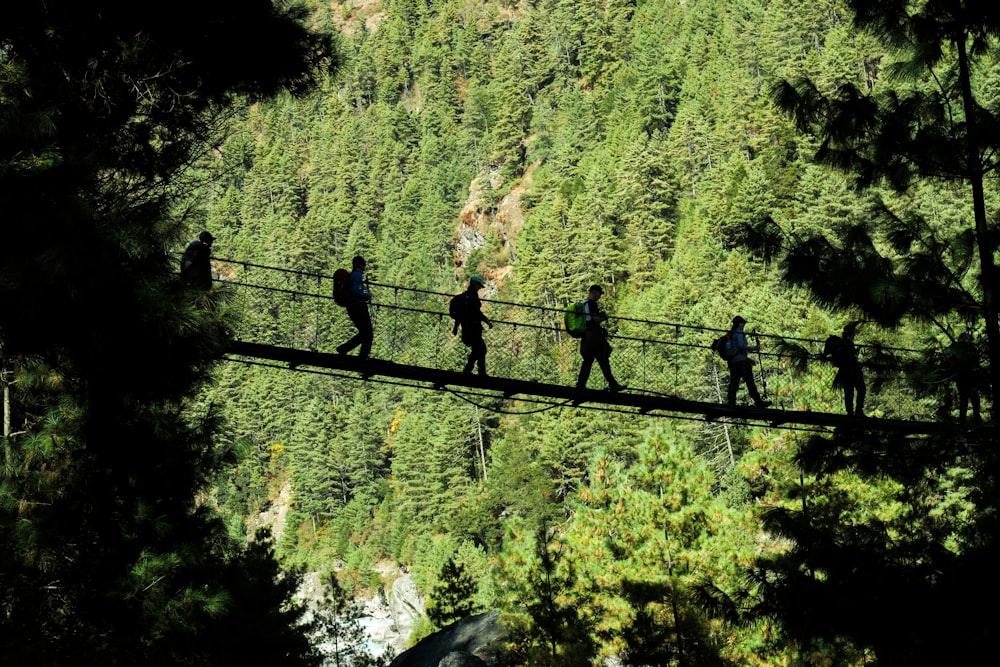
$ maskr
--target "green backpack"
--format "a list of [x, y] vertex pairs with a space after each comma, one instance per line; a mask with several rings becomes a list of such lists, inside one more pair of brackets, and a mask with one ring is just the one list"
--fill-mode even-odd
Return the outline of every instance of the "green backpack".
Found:
[[586, 329], [586, 323], [585, 302], [582, 301], [573, 303], [566, 307], [564, 315], [564, 324], [569, 335], [575, 338], [579, 338], [583, 336]]

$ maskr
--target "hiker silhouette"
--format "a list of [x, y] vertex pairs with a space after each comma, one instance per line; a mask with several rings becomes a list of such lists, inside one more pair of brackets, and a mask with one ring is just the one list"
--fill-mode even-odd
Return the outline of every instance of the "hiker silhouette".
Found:
[[352, 271], [350, 275], [350, 290], [351, 298], [346, 307], [347, 313], [357, 332], [353, 337], [336, 348], [338, 354], [346, 354], [356, 348], [360, 347], [358, 355], [359, 359], [368, 359], [370, 354], [373, 342], [373, 327], [369, 310], [371, 295], [366, 283], [364, 273], [366, 266], [366, 260], [360, 256], [355, 256], [352, 261]]
[[982, 422], [981, 411], [980, 390], [982, 379], [982, 369], [980, 364], [978, 351], [973, 340], [972, 332], [967, 329], [944, 351], [944, 358], [946, 371], [954, 382], [958, 393], [960, 412], [960, 423], [966, 423], [968, 407], [971, 402], [973, 414], [973, 419], [977, 424]]
[[607, 320], [606, 314], [600, 310], [598, 302], [603, 294], [602, 286], [594, 284], [588, 289], [588, 297], [584, 302], [584, 311], [586, 319], [586, 328], [580, 340], [580, 353], [583, 359], [576, 385], [576, 389], [585, 389], [594, 361], [597, 361], [607, 383], [609, 391], [616, 392], [623, 388], [615, 379], [610, 366], [610, 357], [612, 349], [608, 341], [607, 331], [601, 324]]
[[472, 372], [474, 367], [478, 367], [478, 375], [487, 376], [486, 365], [486, 359], [487, 347], [483, 339], [483, 323], [492, 329], [492, 323], [481, 309], [481, 302], [478, 292], [485, 287], [485, 280], [480, 275], [473, 275], [465, 292], [453, 297], [450, 307], [451, 314], [454, 319], [452, 334], [457, 335], [460, 327], [462, 343], [470, 348], [468, 359], [462, 372], [467, 374]]
[[209, 231], [202, 231], [197, 238], [189, 242], [180, 260], [180, 274], [183, 281], [190, 286], [198, 289], [209, 290], [212, 285], [211, 260], [211, 246], [214, 241], [214, 237]]
[[771, 405], [771, 401], [762, 398], [757, 388], [753, 374], [753, 361], [749, 358], [748, 353], [760, 351], [757, 346], [749, 346], [744, 331], [746, 320], [741, 316], [733, 317], [730, 337], [732, 353], [727, 360], [730, 375], [727, 396], [727, 405], [736, 406], [736, 396], [741, 380], [745, 383], [749, 394], [756, 408], [764, 408]]
[[832, 385], [843, 390], [846, 415], [864, 417], [863, 407], [866, 395], [866, 387], [863, 370], [858, 357], [858, 350], [854, 343], [858, 322], [852, 322], [844, 327], [840, 339], [831, 346], [834, 337], [829, 338], [827, 344], [831, 349], [824, 349], [824, 356], [829, 356], [838, 369]]

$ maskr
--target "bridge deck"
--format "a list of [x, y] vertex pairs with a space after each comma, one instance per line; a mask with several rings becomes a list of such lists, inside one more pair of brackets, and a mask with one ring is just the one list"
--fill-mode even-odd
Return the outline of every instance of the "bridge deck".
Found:
[[506, 398], [542, 397], [566, 401], [567, 405], [583, 406], [587, 404], [630, 408], [641, 414], [672, 414], [700, 415], [706, 420], [738, 420], [774, 426], [797, 425], [888, 431], [905, 434], [959, 433], [957, 425], [933, 422], [862, 417], [820, 412], [734, 407], [722, 404], [689, 400], [673, 396], [628, 391], [612, 392], [493, 376], [483, 376], [372, 359], [362, 361], [355, 356], [308, 351], [251, 342], [232, 341], [228, 353], [241, 358], [262, 359], [286, 363], [292, 368], [311, 367], [338, 370], [355, 374], [362, 380], [379, 376], [410, 380], [431, 389], [441, 390], [454, 387], [463, 387], [494, 392]]

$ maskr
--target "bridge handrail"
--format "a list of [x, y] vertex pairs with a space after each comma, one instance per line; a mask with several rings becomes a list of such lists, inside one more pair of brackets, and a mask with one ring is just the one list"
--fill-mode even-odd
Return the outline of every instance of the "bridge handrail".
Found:
[[[609, 320], [615, 320], [655, 326], [671, 327], [704, 333], [719, 334], [726, 333], [729, 329], [654, 320], [633, 318], [625, 316], [609, 315]], [[316, 272], [277, 267], [216, 256], [213, 261], [239, 265], [322, 280], [333, 280], [332, 275]], [[219, 279], [233, 285], [274, 291], [290, 295], [332, 300], [332, 295], [298, 291], [226, 279]], [[454, 294], [446, 292], [369, 281], [368, 285], [393, 290], [451, 298]], [[751, 338], [822, 345], [822, 340], [749, 331], [746, 335]], [[560, 314], [565, 309], [496, 299], [482, 299], [485, 303], [537, 310]], [[612, 334], [617, 339], [690, 347], [710, 348], [709, 344], [700, 345], [653, 338], [641, 338]], [[877, 344], [858, 344], [859, 350], [868, 349], [888, 350], [895, 353], [920, 354], [921, 350]], [[406, 311], [447, 316], [447, 312], [427, 310], [374, 301], [373, 305], [382, 308], [392, 308]], [[554, 326], [501, 320], [494, 322], [523, 327], [559, 330], [558, 323]], [[784, 355], [761, 351], [760, 355], [780, 357]]]

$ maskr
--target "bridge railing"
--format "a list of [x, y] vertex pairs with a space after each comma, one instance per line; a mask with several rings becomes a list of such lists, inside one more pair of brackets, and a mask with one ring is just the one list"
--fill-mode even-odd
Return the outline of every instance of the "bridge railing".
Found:
[[[213, 259], [218, 284], [233, 292], [233, 303], [241, 315], [236, 338], [246, 341], [330, 353], [355, 333], [344, 309], [333, 303], [331, 275], [269, 267], [240, 261]], [[681, 324], [612, 317], [608, 323], [613, 354], [610, 361], [618, 381], [633, 391], [674, 396], [690, 400], [723, 402], [728, 381], [727, 365], [707, 347], [723, 330]], [[484, 311], [495, 325], [483, 335], [488, 347], [487, 364], [489, 375], [565, 385], [575, 384], [580, 364], [579, 342], [562, 328], [562, 310], [495, 300], [484, 300]], [[469, 351], [452, 332], [453, 323], [447, 312], [451, 294], [372, 283], [373, 302], [371, 310], [375, 333], [372, 357], [397, 363], [453, 371], [462, 369]], [[758, 388], [780, 409], [843, 413], [843, 391], [832, 386], [837, 369], [817, 358], [822, 351], [823, 341], [748, 333], [751, 343], [761, 345], [761, 352], [753, 355]], [[935, 420], [936, 400], [918, 396], [905, 384], [902, 363], [918, 351], [859, 346], [868, 386], [866, 413], [901, 419]], [[588, 385], [592, 388], [605, 387], [600, 370], [595, 363]], [[747, 402], [745, 388], [741, 388], [737, 400]]]

